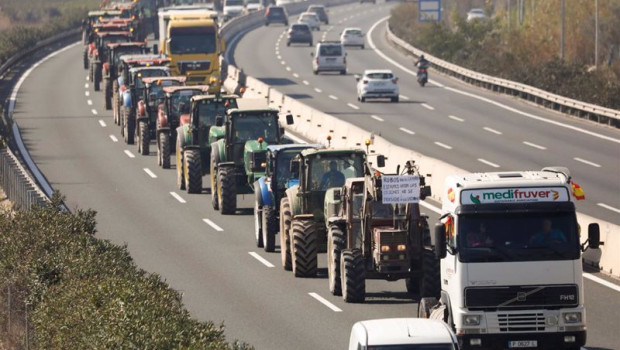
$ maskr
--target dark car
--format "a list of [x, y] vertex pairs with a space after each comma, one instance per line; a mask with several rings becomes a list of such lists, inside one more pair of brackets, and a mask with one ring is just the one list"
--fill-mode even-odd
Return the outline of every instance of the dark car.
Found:
[[267, 26], [272, 23], [281, 23], [288, 26], [288, 15], [285, 8], [281, 6], [269, 6], [265, 12], [265, 25]]
[[329, 24], [329, 20], [328, 16], [327, 11], [324, 5], [310, 5], [307, 10], [306, 12], [311, 12], [316, 14], [321, 22], [327, 24]]
[[307, 24], [303, 23], [294, 23], [289, 29], [287, 33], [287, 46], [290, 46], [291, 43], [306, 43], [310, 46], [314, 45], [313, 44], [313, 37], [312, 32], [310, 28]]

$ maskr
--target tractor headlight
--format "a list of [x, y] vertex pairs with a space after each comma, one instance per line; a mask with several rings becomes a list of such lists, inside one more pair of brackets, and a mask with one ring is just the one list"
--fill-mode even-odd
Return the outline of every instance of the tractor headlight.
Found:
[[384, 253], [390, 252], [390, 246], [388, 245], [381, 245], [381, 252]]
[[397, 246], [397, 251], [401, 252], [406, 250], [406, 245], [404, 244], [400, 244], [398, 245]]

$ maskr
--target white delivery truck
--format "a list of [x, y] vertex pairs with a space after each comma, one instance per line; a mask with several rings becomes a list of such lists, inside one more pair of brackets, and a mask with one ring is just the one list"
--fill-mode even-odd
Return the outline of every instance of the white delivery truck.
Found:
[[599, 248], [599, 224], [590, 224], [588, 228], [588, 241], [580, 244], [580, 231], [573, 198], [582, 199], [581, 189], [572, 182], [567, 168], [551, 167], [537, 171], [526, 171], [479, 173], [447, 176], [442, 196], [442, 216], [436, 225], [432, 242], [441, 266], [441, 294], [435, 298], [424, 298], [419, 302], [418, 316], [443, 320], [454, 328], [462, 349], [500, 349], [524, 348], [577, 350], [586, 343], [586, 316], [584, 302], [581, 253], [589, 248]]

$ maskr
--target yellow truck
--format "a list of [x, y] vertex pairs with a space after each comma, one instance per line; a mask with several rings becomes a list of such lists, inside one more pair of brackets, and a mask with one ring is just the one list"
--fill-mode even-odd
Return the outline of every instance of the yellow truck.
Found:
[[159, 21], [160, 51], [171, 59], [170, 67], [171, 75], [186, 75], [188, 85], [207, 84], [211, 86], [210, 93], [220, 92], [221, 86], [220, 61], [219, 56], [225, 49], [225, 44], [219, 33], [217, 12], [205, 7], [195, 6], [161, 8], [158, 13]]

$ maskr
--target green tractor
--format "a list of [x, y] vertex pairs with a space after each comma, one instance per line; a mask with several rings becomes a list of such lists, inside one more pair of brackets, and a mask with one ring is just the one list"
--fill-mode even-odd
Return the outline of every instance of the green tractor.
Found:
[[[186, 189], [188, 193], [200, 193], [202, 189], [202, 178], [209, 170], [211, 150], [210, 128], [215, 125], [217, 116], [224, 116], [229, 108], [237, 108], [238, 95], [208, 95], [204, 94], [191, 97], [189, 108], [189, 118], [181, 118], [176, 122], [179, 126], [176, 130], [176, 156], [177, 184], [180, 190]], [[167, 120], [166, 124], [171, 123]]]
[[[284, 130], [278, 122], [279, 114], [278, 109], [267, 108], [239, 109], [229, 109], [224, 118], [220, 117], [216, 118], [216, 126], [210, 128], [209, 137], [211, 144], [210, 175], [211, 183], [212, 206], [216, 210], [221, 210], [221, 214], [234, 214], [237, 208], [237, 194], [254, 194], [253, 183], [265, 174], [267, 145], [283, 143]], [[289, 114], [286, 119], [288, 125], [293, 124], [293, 116]]]
[[342, 187], [345, 183], [346, 179], [364, 176], [364, 170], [367, 165], [367, 156], [365, 151], [361, 149], [326, 149], [305, 149], [291, 161], [291, 174], [299, 179], [299, 183], [287, 189], [285, 197], [280, 201], [280, 235], [282, 264], [285, 270], [292, 270], [296, 277], [311, 277], [316, 275], [317, 269], [317, 253], [326, 251], [327, 234], [326, 218], [324, 212], [324, 203], [327, 190], [334, 187]]

